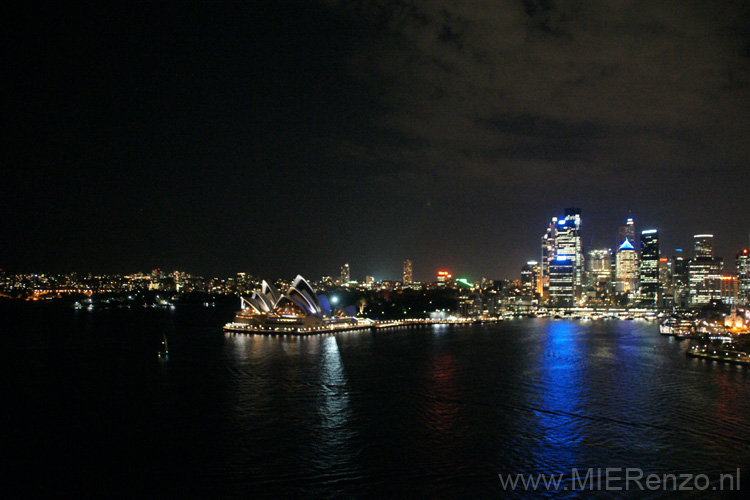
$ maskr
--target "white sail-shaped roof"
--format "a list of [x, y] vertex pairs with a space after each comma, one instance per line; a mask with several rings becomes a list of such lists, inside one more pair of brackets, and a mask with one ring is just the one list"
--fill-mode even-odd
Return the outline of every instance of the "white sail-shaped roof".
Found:
[[261, 293], [272, 299], [271, 301], [273, 304], [275, 306], [281, 297], [281, 295], [274, 285], [264, 280], [262, 283]]

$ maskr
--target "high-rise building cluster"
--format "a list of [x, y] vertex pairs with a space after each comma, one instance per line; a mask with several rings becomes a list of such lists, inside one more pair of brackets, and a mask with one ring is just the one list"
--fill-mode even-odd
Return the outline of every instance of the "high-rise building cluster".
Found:
[[676, 249], [671, 257], [662, 256], [658, 229], [648, 228], [637, 233], [635, 221], [631, 216], [618, 228], [615, 248], [601, 248], [584, 250], [582, 242], [582, 220], [580, 208], [567, 208], [562, 217], [554, 216], [541, 239], [541, 264], [531, 261], [521, 268], [520, 290], [527, 303], [546, 304], [555, 307], [593, 306], [694, 307], [720, 301], [726, 304], [750, 304], [750, 263], [747, 248], [736, 253], [734, 274], [726, 274], [723, 260], [714, 254], [714, 236], [710, 234], [698, 234], [694, 236], [692, 257], [685, 256], [682, 249]]

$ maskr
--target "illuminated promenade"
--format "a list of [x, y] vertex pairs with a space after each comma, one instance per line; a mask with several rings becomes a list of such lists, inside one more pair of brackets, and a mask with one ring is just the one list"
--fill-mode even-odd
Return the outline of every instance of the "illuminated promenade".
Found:
[[449, 318], [436, 320], [430, 319], [412, 319], [377, 321], [366, 319], [357, 319], [355, 323], [328, 324], [323, 326], [263, 326], [232, 322], [227, 324], [222, 328], [226, 332], [264, 334], [280, 334], [309, 335], [362, 330], [376, 330], [409, 326], [440, 325], [463, 325], [467, 324], [497, 322], [504, 320], [500, 318], [490, 318], [481, 320], [465, 318]]
[[687, 357], [693, 357], [733, 364], [746, 365], [750, 365], [750, 354], [746, 352], [736, 351], [733, 350], [733, 346], [729, 346], [729, 349], [714, 348], [707, 345], [701, 346], [695, 346], [686, 352]]

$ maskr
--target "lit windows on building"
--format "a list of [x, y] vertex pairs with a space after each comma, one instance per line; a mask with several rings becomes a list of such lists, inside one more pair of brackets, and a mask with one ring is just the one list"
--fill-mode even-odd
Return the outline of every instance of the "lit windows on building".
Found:
[[694, 236], [694, 243], [695, 257], [689, 262], [688, 269], [691, 305], [702, 305], [721, 298], [721, 285], [723, 270], [723, 261], [714, 257], [714, 243], [712, 234], [699, 234]]
[[735, 268], [738, 287], [738, 298], [740, 302], [750, 306], [750, 251], [747, 249], [743, 249], [736, 254]]
[[523, 295], [528, 296], [535, 296], [540, 294], [540, 264], [536, 261], [529, 261], [521, 268], [521, 287]]
[[568, 208], [565, 212], [565, 218], [553, 218], [551, 224], [542, 240], [543, 263], [541, 271], [543, 286], [548, 286], [549, 300], [552, 305], [560, 307], [573, 307], [582, 295], [584, 280], [584, 262], [582, 244], [580, 232], [581, 222], [580, 208]]
[[616, 280], [615, 287], [617, 293], [625, 293], [637, 290], [638, 270], [638, 256], [632, 243], [627, 239], [619, 246], [616, 256], [616, 265], [615, 276]]
[[452, 284], [452, 275], [447, 271], [438, 271], [437, 276], [437, 287], [450, 287]]
[[646, 230], [641, 232], [641, 254], [639, 270], [640, 299], [642, 304], [647, 305], [657, 305], [659, 296], [659, 240], [657, 230]]
[[739, 282], [736, 276], [722, 276], [720, 288], [720, 297], [723, 303], [732, 306], [738, 304], [739, 292]]
[[700, 234], [694, 236], [694, 240], [695, 258], [714, 258], [714, 253], [713, 234]]
[[413, 277], [412, 264], [411, 260], [408, 259], [403, 262], [403, 285], [409, 285], [413, 283]]
[[350, 267], [348, 263], [346, 263], [341, 267], [340, 276], [340, 283], [338, 283], [342, 286], [348, 286], [349, 283], [351, 279], [350, 278]]
[[612, 253], [610, 249], [595, 249], [587, 252], [586, 264], [587, 282], [588, 286], [596, 286], [603, 285], [610, 281], [612, 277]]
[[631, 244], [635, 245], [636, 241], [636, 233], [635, 226], [633, 218], [628, 218], [625, 225], [618, 227], [618, 233], [617, 247], [618, 249], [627, 239]]
[[690, 261], [689, 266], [690, 296], [690, 301], [692, 305], [700, 305], [707, 304], [712, 300], [720, 299], [721, 295], [721, 282], [723, 267], [723, 263], [721, 259], [699, 257]]

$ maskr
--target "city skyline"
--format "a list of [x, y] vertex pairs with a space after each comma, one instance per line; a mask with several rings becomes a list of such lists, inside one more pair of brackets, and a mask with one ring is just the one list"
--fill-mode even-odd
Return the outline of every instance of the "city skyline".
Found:
[[[412, 259], [406, 259], [400, 262], [400, 270], [391, 274], [377, 275], [370, 268], [356, 269], [353, 275], [348, 261], [336, 269], [316, 275], [307, 273], [307, 275], [330, 279], [341, 284], [351, 281], [364, 282], [369, 276], [378, 281], [389, 281], [409, 283], [412, 279], [416, 282], [432, 283], [437, 281], [437, 276], [446, 269], [462, 277], [467, 277], [475, 281], [483, 279], [501, 279], [511, 282], [522, 278], [524, 265], [536, 262], [537, 257], [524, 262], [518, 262], [510, 276], [491, 276], [485, 273], [474, 275], [461, 269], [447, 266], [424, 269], [414, 272]], [[641, 250], [636, 245], [648, 235], [658, 234], [659, 242], [651, 258], [663, 257], [670, 260], [674, 257], [689, 259], [708, 255], [702, 248], [702, 242], [707, 239], [711, 245], [709, 254], [724, 261], [724, 275], [734, 274], [733, 263], [737, 257], [750, 248], [750, 234], [748, 244], [728, 253], [726, 257], [714, 250], [715, 234], [693, 234], [689, 241], [677, 248], [673, 247], [665, 248], [662, 242], [662, 229], [649, 227], [648, 229], [634, 229], [635, 241], [629, 242], [629, 248], [635, 247], [635, 254], [640, 254]], [[98, 275], [123, 275], [159, 272], [171, 273], [178, 272], [178, 268], [158, 265], [145, 269], [131, 269], [124, 271], [116, 271], [112, 269], [94, 270], [89, 268], [57, 270], [43, 269], [19, 270], [0, 268], [6, 274], [30, 275], [37, 274], [67, 274], [76, 273]], [[205, 273], [193, 268], [182, 268], [181, 271], [208, 278], [231, 277], [235, 275], [248, 273], [253, 276], [277, 280], [286, 280], [286, 275], [269, 275], [255, 269], [237, 269], [224, 273]], [[589, 259], [588, 253], [607, 251], [613, 259], [621, 247], [601, 245], [587, 246], [584, 243], [578, 251], [586, 264]], [[557, 226], [559, 216], [561, 224], [567, 210], [576, 210], [577, 226], [585, 225], [585, 218], [576, 207], [558, 210], [558, 216], [553, 217], [551, 226]], [[612, 241], [619, 241], [623, 238], [622, 233], [623, 225], [613, 233]], [[625, 219], [630, 228], [637, 223], [632, 216]], [[580, 240], [585, 239], [586, 233], [582, 231], [583, 235], [576, 237]], [[544, 252], [544, 237], [542, 243], [540, 254]], [[407, 274], [408, 267], [409, 282], [403, 279]], [[356, 263], [358, 259], [348, 259]], [[416, 260], [418, 270], [420, 260]], [[579, 278], [579, 287], [583, 281]], [[410, 278], [418, 275], [420, 278]]]
[[473, 278], [515, 278], [526, 261], [539, 259], [538, 232], [567, 205], [581, 207], [583, 248], [614, 248], [617, 228], [632, 216], [638, 228], [658, 228], [663, 256], [690, 245], [693, 234], [714, 233], [717, 254], [727, 261], [748, 243], [749, 220], [750, 97], [747, 7], [738, 2], [646, 3], [615, 6], [511, 1], [454, 4], [439, 2], [343, 2], [309, 1], [112, 10], [58, 5], [16, 17], [9, 62], [11, 123], [0, 218], [0, 267], [10, 272], [130, 272], [158, 267], [225, 276], [241, 270], [267, 276], [334, 275], [348, 261], [354, 276], [400, 277], [404, 258], [413, 259], [415, 280], [426, 280], [441, 268]]

